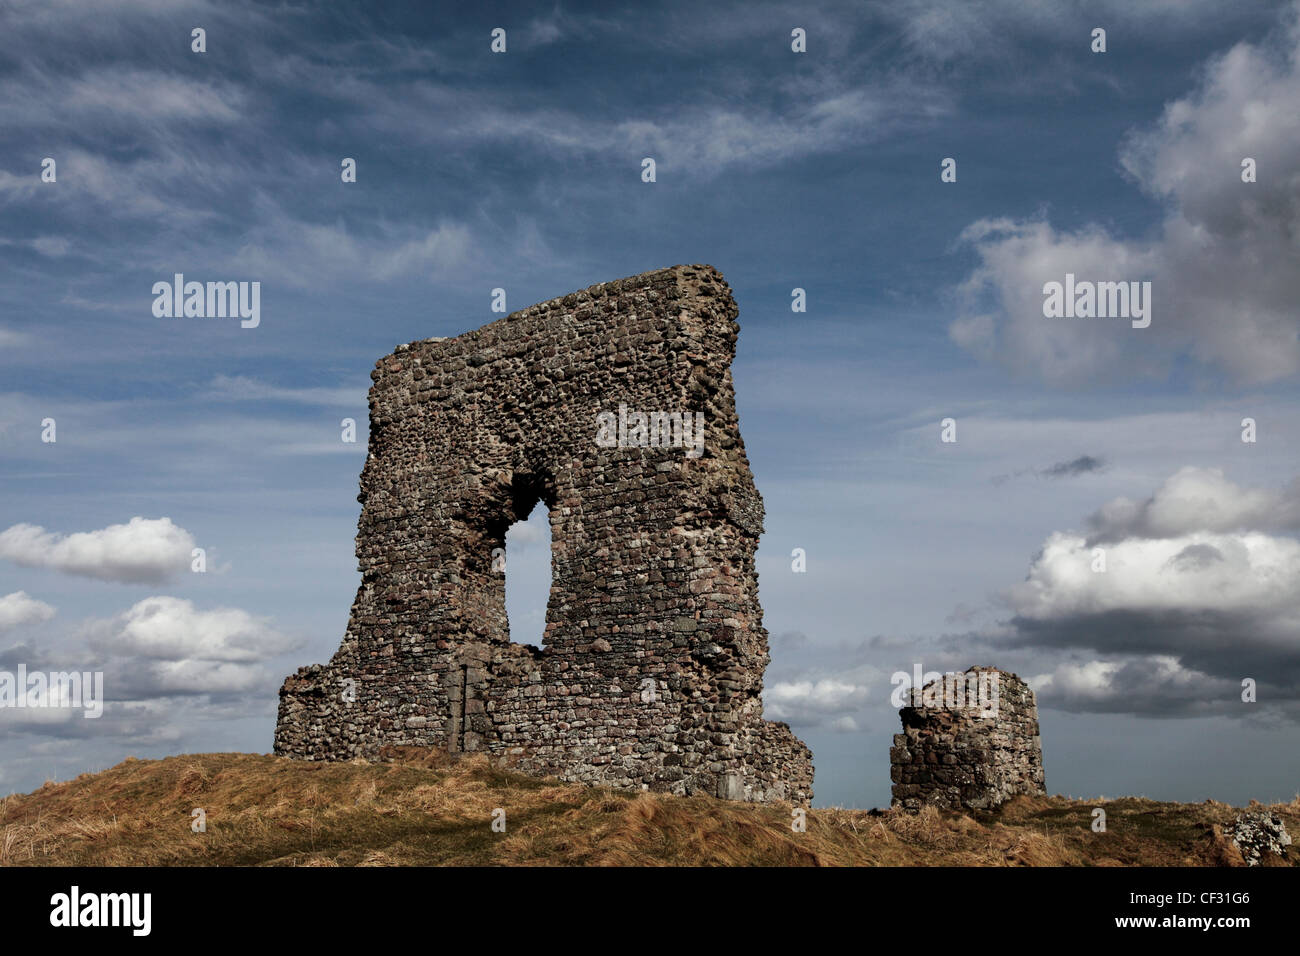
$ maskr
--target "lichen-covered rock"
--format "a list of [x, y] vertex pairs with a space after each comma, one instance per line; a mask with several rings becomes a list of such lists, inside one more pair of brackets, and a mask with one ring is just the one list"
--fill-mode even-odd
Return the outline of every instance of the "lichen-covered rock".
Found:
[[1045, 784], [1035, 698], [1031, 689], [1015, 675], [989, 667], [973, 667], [960, 675], [949, 675], [911, 691], [911, 703], [900, 711], [904, 732], [895, 736], [891, 752], [892, 804], [912, 811], [929, 804], [944, 809], [992, 809], [1016, 794], [1045, 794]]
[[[753, 562], [764, 515], [738, 428], [730, 366], [737, 342], [737, 309], [724, 278], [709, 266], [681, 266], [599, 285], [516, 312], [465, 335], [401, 345], [371, 372], [369, 456], [362, 472], [357, 552], [362, 578], [342, 645], [329, 664], [302, 668], [282, 686], [274, 752], [306, 759], [373, 757], [387, 744], [497, 754], [527, 771], [613, 786], [807, 804], [813, 795], [811, 753], [784, 724], [763, 720], [760, 695], [768, 654]], [[504, 602], [504, 534], [540, 500], [549, 507], [552, 536], [552, 579], [543, 649], [510, 641]]]
[[1248, 811], [1239, 815], [1234, 822], [1229, 835], [1233, 843], [1237, 846], [1248, 866], [1259, 865], [1265, 852], [1285, 858], [1287, 854], [1286, 847], [1293, 843], [1282, 819], [1277, 815], [1262, 811]]

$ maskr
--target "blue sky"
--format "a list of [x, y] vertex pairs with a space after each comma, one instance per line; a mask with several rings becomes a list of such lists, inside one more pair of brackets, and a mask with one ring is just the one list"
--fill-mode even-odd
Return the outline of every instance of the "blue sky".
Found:
[[[95, 4], [18, 0], [0, 9], [0, 668], [104, 670], [105, 716], [0, 709], [0, 791], [24, 790], [122, 760], [188, 751], [269, 751], [279, 681], [337, 649], [357, 583], [353, 551], [369, 369], [399, 342], [461, 333], [492, 320], [491, 289], [504, 287], [511, 310], [602, 281], [679, 263], [707, 262], [725, 273], [741, 310], [735, 377], [741, 428], [768, 517], [759, 555], [760, 593], [773, 646], [765, 703], [815, 750], [817, 804], [887, 805], [892, 672], [995, 664], [1028, 678], [1038, 693], [1048, 788], [1057, 793], [1197, 800], [1291, 799], [1300, 749], [1300, 485], [1296, 484], [1300, 191], [1300, 36], [1293, 4], [1164, 0], [1151, 3], [667, 3], [620, 12], [607, 5], [240, 3], [110, 0]], [[1153, 282], [1153, 323], [1043, 317], [1041, 285], [1065, 276]], [[190, 279], [261, 282], [261, 321], [154, 318], [152, 285], [179, 272]], [[539, 640], [549, 570], [544, 514], [511, 532], [507, 599], [516, 640]], [[1097, 546], [1107, 548], [1108, 571], [1082, 573]], [[206, 549], [208, 572], [189, 572], [191, 548]], [[792, 288], [807, 290], [807, 313], [790, 311]], [[1107, 29], [1107, 52], [1090, 51], [1092, 28]], [[1257, 182], [1241, 182], [1241, 158], [1257, 160]], [[943, 158], [957, 159], [957, 182], [940, 182]], [[490, 52], [494, 27], [507, 30], [507, 53]], [[357, 182], [341, 182], [342, 158], [357, 160]], [[945, 417], [957, 420], [957, 442], [939, 442]], [[641, 182], [642, 158], [656, 158], [656, 183]], [[807, 30], [807, 53], [791, 52], [793, 28]], [[356, 444], [339, 440], [345, 417], [358, 423]], [[206, 53], [191, 52], [192, 28], [206, 29]], [[1256, 419], [1258, 441], [1240, 441], [1244, 417]], [[806, 549], [807, 572], [791, 571], [792, 549]], [[1246, 677], [1258, 681], [1258, 701], [1241, 702]], [[45, 418], [57, 422], [57, 442], [40, 440]], [[56, 160], [57, 181], [41, 181], [44, 158]]]

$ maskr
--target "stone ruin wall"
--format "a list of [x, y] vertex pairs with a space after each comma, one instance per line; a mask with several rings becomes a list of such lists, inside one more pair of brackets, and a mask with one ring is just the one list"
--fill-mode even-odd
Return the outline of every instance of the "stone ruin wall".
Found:
[[[738, 311], [723, 276], [709, 266], [681, 266], [607, 283], [523, 309], [465, 335], [401, 345], [371, 372], [369, 454], [362, 473], [357, 554], [362, 578], [342, 645], [328, 665], [304, 667], [283, 682], [274, 752], [306, 760], [375, 757], [386, 744], [488, 753], [525, 771], [594, 784], [759, 801], [811, 802], [812, 754], [785, 724], [762, 720], [762, 677], [769, 658], [753, 563], [764, 514], [738, 428], [730, 366], [736, 348]], [[550, 508], [552, 575], [543, 649], [511, 641], [506, 617], [503, 567], [494, 562], [510, 524], [526, 518], [539, 499]], [[706, 429], [703, 455], [690, 458], [682, 448], [598, 447], [597, 413], [618, 412], [621, 403], [633, 411], [702, 412]]]
[[[1017, 794], [1046, 794], [1035, 695], [1017, 675], [987, 667], [973, 667], [958, 677], [966, 696], [958, 703], [954, 688], [945, 699], [943, 679], [912, 690], [911, 704], [900, 710], [904, 733], [895, 735], [891, 753], [892, 805], [915, 811], [928, 804], [943, 809], [992, 809]], [[967, 688], [972, 687], [971, 674], [996, 687], [996, 695], [985, 698], [985, 704], [996, 700], [996, 707], [971, 706]]]

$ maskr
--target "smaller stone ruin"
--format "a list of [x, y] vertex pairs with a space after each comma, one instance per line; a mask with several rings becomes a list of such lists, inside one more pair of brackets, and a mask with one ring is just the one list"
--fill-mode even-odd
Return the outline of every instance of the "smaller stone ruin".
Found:
[[890, 752], [893, 806], [916, 812], [927, 805], [950, 810], [994, 808], [1017, 794], [1040, 795], [1046, 792], [1034, 691], [1014, 674], [978, 665], [961, 674], [948, 674], [911, 691], [911, 704], [899, 710], [904, 732], [896, 735]]

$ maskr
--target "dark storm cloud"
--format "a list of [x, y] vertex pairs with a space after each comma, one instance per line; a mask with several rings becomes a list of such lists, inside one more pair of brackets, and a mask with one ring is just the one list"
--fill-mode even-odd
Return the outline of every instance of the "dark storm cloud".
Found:
[[1039, 474], [1047, 478], [1058, 478], [1073, 477], [1078, 475], [1101, 471], [1105, 466], [1105, 460], [1088, 455], [1083, 455], [1071, 460], [1054, 464], [1042, 470]]

